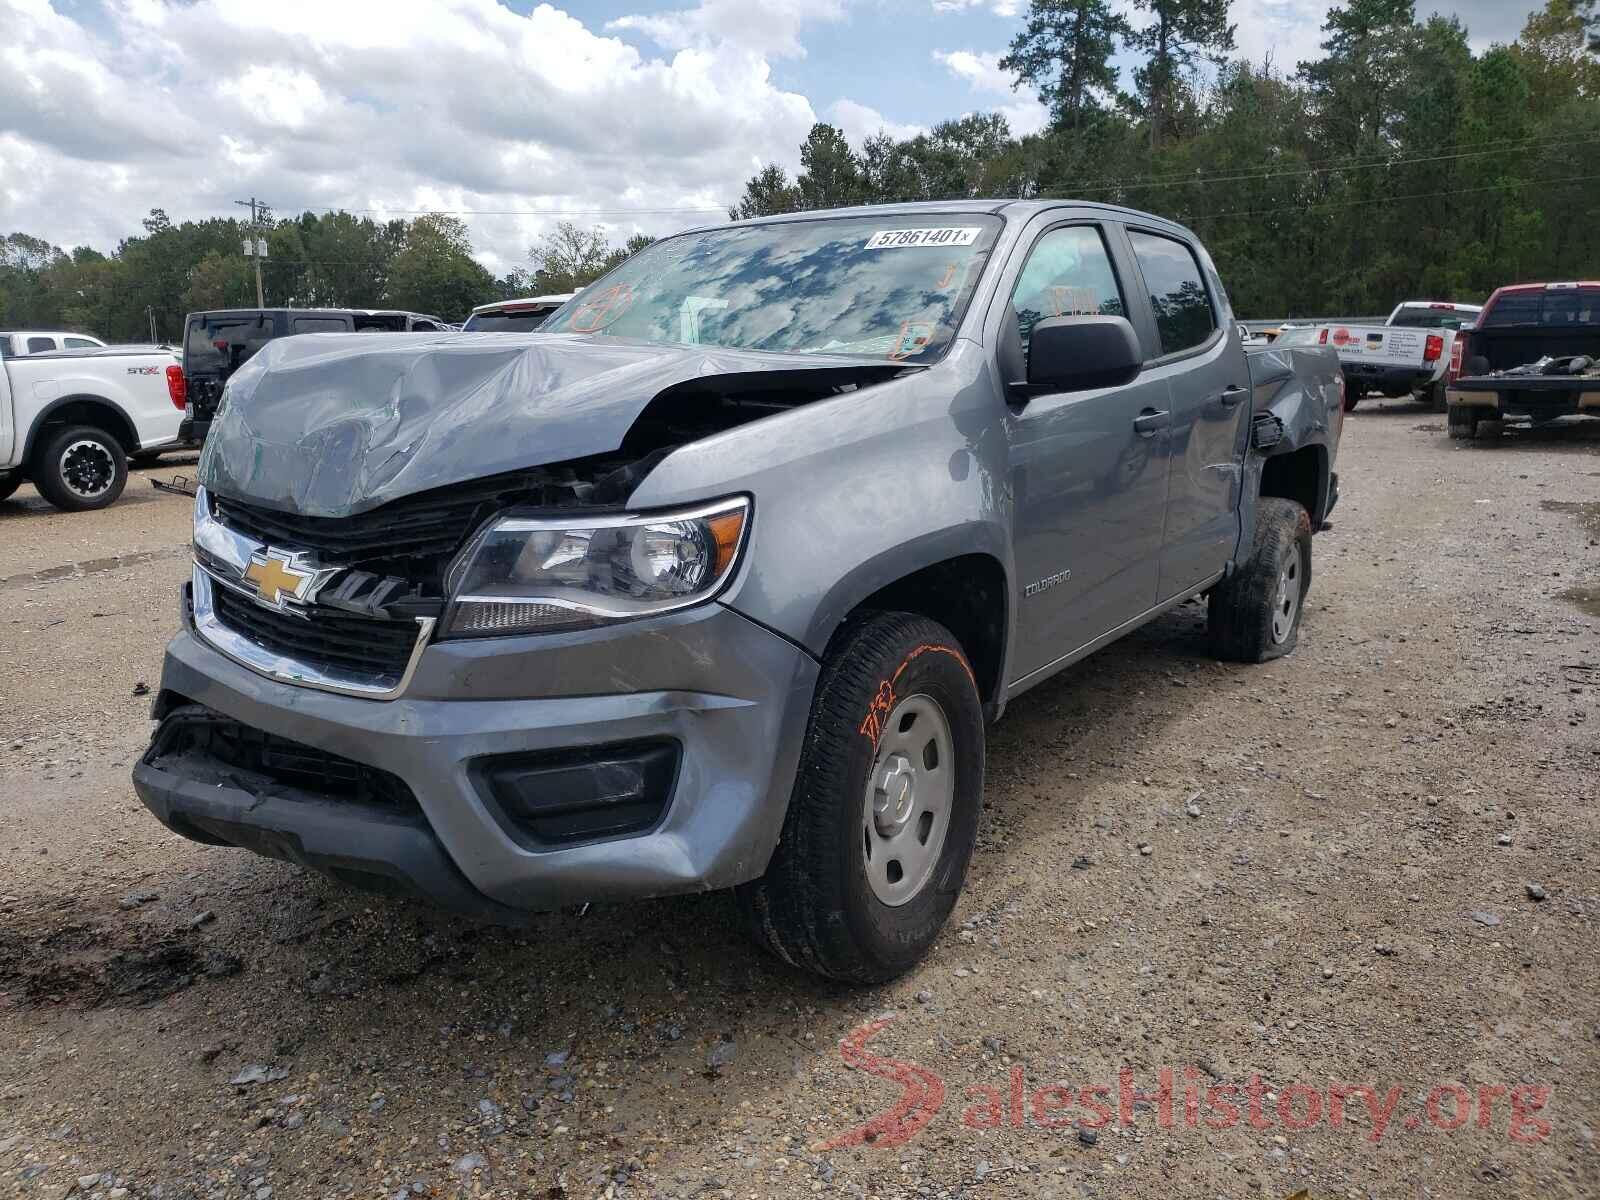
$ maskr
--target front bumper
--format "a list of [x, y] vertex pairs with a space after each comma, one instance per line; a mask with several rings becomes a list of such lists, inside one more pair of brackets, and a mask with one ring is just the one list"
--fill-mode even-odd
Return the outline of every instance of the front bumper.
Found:
[[[713, 604], [682, 613], [583, 633], [436, 642], [425, 649], [403, 696], [386, 702], [321, 692], [266, 678], [223, 656], [187, 628], [167, 647], [158, 712], [192, 702], [250, 728], [394, 775], [415, 795], [416, 811], [396, 814], [226, 773], [152, 750], [134, 770], [139, 797], [169, 828], [197, 840], [236, 845], [313, 868], [348, 882], [426, 896], [446, 906], [500, 918], [585, 901], [635, 898], [731, 886], [762, 874], [782, 827], [818, 671], [817, 661], [797, 646], [725, 606]], [[511, 827], [483, 781], [484, 760], [648, 740], [676, 742], [680, 755], [670, 799], [659, 822], [645, 833], [556, 847], [533, 847]]]

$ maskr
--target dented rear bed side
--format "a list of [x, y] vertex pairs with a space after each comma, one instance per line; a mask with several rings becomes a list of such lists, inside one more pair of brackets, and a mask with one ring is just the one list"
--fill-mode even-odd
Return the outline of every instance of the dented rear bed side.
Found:
[[1245, 457], [1246, 483], [1240, 529], [1252, 528], [1254, 500], [1261, 495], [1278, 495], [1301, 501], [1311, 517], [1313, 529], [1320, 529], [1338, 500], [1338, 478], [1334, 468], [1344, 416], [1342, 374], [1337, 359], [1324, 350], [1307, 346], [1257, 349], [1248, 353], [1254, 415], [1251, 450]]

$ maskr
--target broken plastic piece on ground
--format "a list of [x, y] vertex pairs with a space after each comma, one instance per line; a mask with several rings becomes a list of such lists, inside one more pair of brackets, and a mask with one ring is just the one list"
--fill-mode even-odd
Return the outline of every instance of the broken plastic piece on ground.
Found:
[[196, 484], [194, 480], [184, 475], [174, 475], [169, 481], [156, 478], [149, 479], [152, 487], [160, 491], [186, 496], [192, 499], [196, 494]]

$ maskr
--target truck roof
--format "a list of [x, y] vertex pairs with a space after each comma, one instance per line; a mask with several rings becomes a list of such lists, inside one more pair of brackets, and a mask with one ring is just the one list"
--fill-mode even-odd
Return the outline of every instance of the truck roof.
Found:
[[966, 213], [995, 215], [1024, 220], [1038, 213], [1059, 208], [1087, 209], [1179, 232], [1198, 241], [1192, 231], [1169, 219], [1128, 207], [1066, 197], [1023, 200], [1000, 198], [905, 202], [826, 209], [770, 215], [728, 223], [700, 226], [688, 232], [695, 232], [741, 226], [847, 217], [890, 217], [945, 213]]
[[204, 310], [188, 313], [187, 317], [236, 316], [250, 316], [269, 313], [290, 313], [299, 315], [316, 314], [370, 316], [415, 316], [437, 321], [442, 320], [435, 315], [408, 310], [328, 307], [302, 308], [286, 306], [268, 306], [264, 308], [239, 308]]

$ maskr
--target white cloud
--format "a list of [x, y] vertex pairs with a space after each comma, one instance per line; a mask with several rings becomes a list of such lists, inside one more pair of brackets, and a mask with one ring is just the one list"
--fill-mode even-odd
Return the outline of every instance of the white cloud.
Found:
[[1025, 88], [1017, 93], [1012, 88], [1013, 78], [998, 66], [1003, 53], [960, 50], [950, 52], [935, 50], [931, 56], [954, 76], [966, 83], [971, 91], [978, 94], [1011, 97], [1007, 102], [987, 105], [985, 110], [998, 112], [1005, 116], [1013, 135], [1019, 137], [1039, 132], [1048, 125], [1049, 111]]
[[1234, 0], [1230, 18], [1235, 25], [1236, 55], [1258, 65], [1269, 59], [1275, 69], [1284, 74], [1294, 74], [1300, 61], [1320, 58], [1321, 26], [1326, 17], [1326, 8], [1307, 4], [1304, 0]]
[[935, 12], [959, 12], [980, 8], [987, 9], [998, 17], [1011, 18], [1019, 16], [1026, 7], [1021, 0], [932, 0], [932, 6]]
[[836, 102], [827, 112], [829, 122], [841, 129], [850, 143], [858, 148], [869, 137], [884, 132], [898, 140], [905, 140], [927, 131], [926, 127], [911, 123], [894, 122], [884, 117], [878, 110], [846, 98]]
[[701, 0], [696, 8], [641, 15], [628, 15], [609, 22], [607, 29], [638, 31], [668, 49], [734, 44], [756, 53], [781, 57], [804, 57], [805, 51], [798, 37], [805, 24], [843, 19], [844, 0], [763, 0], [758, 4], [747, 0]]
[[952, 74], [968, 83], [974, 91], [1007, 94], [1012, 92], [1013, 77], [999, 67], [999, 60], [1004, 56], [999, 52], [978, 52], [963, 50], [949, 52], [934, 50], [933, 55], [934, 60], [945, 66]]
[[[87, 244], [109, 250], [157, 205], [176, 219], [235, 214], [232, 200], [254, 194], [270, 200], [279, 215], [338, 207], [392, 214], [431, 208], [468, 210], [476, 249], [492, 270], [523, 262], [527, 246], [560, 215], [608, 226], [614, 241], [637, 231], [662, 233], [717, 218], [759, 162], [792, 155], [816, 117], [806, 97], [777, 87], [753, 29], [712, 24], [664, 57], [652, 56], [545, 3], [522, 16], [490, 0], [129, 0], [81, 23], [40, 0], [0, 0], [0, 222], [64, 245]], [[838, 6], [792, 0], [784, 12], [817, 14]], [[710, 0], [698, 12], [732, 11]]]

